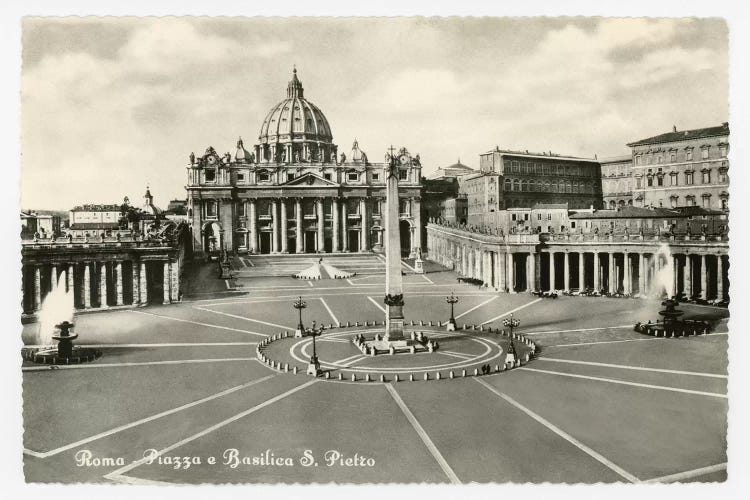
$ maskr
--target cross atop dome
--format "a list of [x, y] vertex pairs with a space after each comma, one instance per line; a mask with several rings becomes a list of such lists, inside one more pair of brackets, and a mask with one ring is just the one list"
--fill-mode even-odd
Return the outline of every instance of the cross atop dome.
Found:
[[297, 76], [296, 64], [294, 65], [293, 72], [293, 76], [288, 85], [287, 94], [287, 98], [294, 98], [298, 97], [302, 99], [304, 90], [300, 81]]

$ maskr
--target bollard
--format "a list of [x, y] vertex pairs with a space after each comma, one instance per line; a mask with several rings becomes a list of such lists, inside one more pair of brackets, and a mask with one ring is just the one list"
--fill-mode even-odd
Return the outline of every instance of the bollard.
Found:
[[466, 377], [467, 373], [466, 374], [466, 369], [463, 369], [461, 375], [462, 377]]
[[352, 382], [356, 382], [357, 378], [356, 380], [356, 374], [352, 373], [351, 380]]
[[425, 381], [428, 381], [429, 380], [429, 376], [427, 372], [425, 372], [423, 377]]
[[368, 372], [365, 377], [365, 381], [368, 382], [372, 381], [371, 380], [370, 375]]
[[478, 376], [479, 375], [479, 371], [478, 368], [475, 368], [474, 371], [474, 376]]
[[338, 375], [338, 380], [341, 380], [339, 381], [343, 380], [343, 375], [344, 374], [340, 373]]
[[294, 366], [293, 371], [294, 374], [296, 375], [298, 372], [298, 367], [296, 366]]
[[349, 327], [351, 326], [350, 321], [347, 321], [346, 326]]
[[455, 375], [454, 376], [454, 371], [451, 370], [449, 373], [449, 378], [452, 379], [453, 379]]
[[324, 377], [326, 380], [330, 379], [330, 372], [326, 371]]
[[419, 326], [424, 326], [424, 324], [423, 320], [419, 320]]
[[465, 330], [467, 329], [467, 324], [465, 323], [463, 323], [463, 325], [462, 329]]
[[342, 324], [340, 321], [338, 322], [337, 323], [337, 327], [341, 328]]
[[383, 374], [381, 374], [379, 379], [381, 383], [384, 383], [385, 382], [385, 378]]
[[410, 374], [409, 377], [409, 381], [412, 382], [414, 381], [414, 377], [413, 374]]
[[494, 367], [494, 370], [496, 373], [501, 371], [500, 370], [500, 369], [498, 364], [497, 363]]
[[433, 322], [431, 319], [429, 322], [429, 326], [433, 326]]
[[398, 382], [400, 381], [399, 376], [400, 375], [396, 374], [394, 376], [394, 382]]
[[436, 380], [441, 380], [442, 376], [441, 378], [441, 374], [442, 373], [438, 372], [436, 374]]

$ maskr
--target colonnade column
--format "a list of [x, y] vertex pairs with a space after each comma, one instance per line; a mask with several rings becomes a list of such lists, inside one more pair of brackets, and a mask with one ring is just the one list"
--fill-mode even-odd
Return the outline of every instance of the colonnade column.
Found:
[[627, 294], [631, 294], [632, 292], [631, 274], [629, 253], [625, 252], [623, 255], [623, 293]]
[[578, 279], [578, 287], [579, 291], [584, 290], [585, 286], [585, 266], [584, 268], [585, 262], [585, 256], [584, 252], [579, 252], [579, 256]]
[[56, 266], [52, 264], [50, 271], [50, 291], [56, 290], [57, 286], [57, 275]]
[[[83, 290], [84, 296], [84, 308], [86, 309], [91, 308], [91, 290], [90, 285], [91, 281], [90, 274], [90, 262], [84, 262]], [[55, 271], [53, 267], [53, 274]]]
[[514, 270], [513, 253], [507, 253], [506, 256], [507, 266], [507, 270], [506, 277], [508, 285], [509, 293], [515, 293], [515, 287]]
[[170, 265], [168, 261], [165, 261], [163, 265], [163, 304], [170, 304]]
[[638, 253], [638, 292], [641, 296], [645, 294], [645, 257], [643, 253]]
[[303, 233], [303, 218], [301, 198], [295, 198], [296, 227], [295, 244], [295, 251], [299, 254], [304, 252]]
[[138, 262], [132, 261], [132, 295], [133, 299], [132, 302], [134, 306], [140, 303], [140, 278], [139, 267]]
[[342, 200], [341, 212], [342, 210], [342, 247], [344, 252], [349, 252], [348, 227], [348, 210], [347, 201], [344, 197]]
[[317, 224], [317, 252], [324, 252], [324, 215], [323, 198], [316, 198]]
[[527, 255], [528, 270], [527, 275], [527, 290], [533, 292], [537, 290], [536, 281], [536, 268], [535, 253], [530, 251]]
[[272, 241], [271, 250], [274, 254], [279, 252], [278, 239], [279, 241], [279, 234], [278, 201], [274, 198], [271, 203], [272, 211]]
[[724, 294], [723, 277], [723, 264], [722, 255], [717, 255], [717, 300], [724, 300], [725, 296]]
[[148, 303], [148, 286], [147, 277], [146, 262], [141, 262], [140, 271], [140, 285], [139, 289], [140, 293], [140, 301], [143, 305]]
[[593, 277], [594, 285], [594, 290], [598, 292], [601, 290], [600, 275], [600, 269], [599, 254], [596, 250], [593, 254], [593, 269], [594, 273]]
[[503, 252], [498, 252], [497, 255], [496, 268], [497, 282], [498, 282], [497, 286], [500, 291], [504, 291], [506, 288], [506, 279], [505, 275], [506, 265], [505, 263], [506, 259], [506, 254]]
[[41, 305], [41, 265], [34, 265], [34, 299], [33, 310], [36, 311], [40, 309]]
[[123, 297], [123, 279], [122, 262], [118, 261], [116, 265], [116, 305], [121, 306], [124, 304]]
[[616, 293], [616, 288], [617, 274], [615, 268], [615, 261], [613, 252], [608, 252], [608, 287], [609, 293]]
[[249, 250], [252, 254], [257, 252], [257, 242], [258, 238], [257, 233], [257, 217], [256, 202], [254, 198], [249, 201]]
[[281, 240], [281, 253], [288, 253], [288, 230], [287, 203], [286, 199], [280, 199], [281, 211], [280, 217], [281, 219], [281, 232], [280, 236]]
[[367, 202], [366, 198], [360, 198], [361, 234], [361, 241], [360, 245], [361, 247], [361, 251], [369, 251], [369, 218]]
[[689, 254], [685, 254], [685, 264], [683, 274], [684, 274], [683, 279], [684, 283], [683, 288], [684, 288], [684, 292], [687, 298], [691, 298], [693, 296], [692, 277], [692, 256]]
[[707, 297], [707, 278], [706, 259], [706, 255], [702, 253], [701, 258], [701, 276], [700, 274], [701, 282], [701, 287], [700, 298], [705, 300]]
[[555, 273], [554, 252], [549, 251], [549, 291], [553, 291], [555, 288]]
[[332, 225], [333, 234], [332, 239], [332, 252], [340, 252], [341, 248], [340, 243], [340, 236], [339, 232], [340, 230], [339, 207], [339, 198], [332, 198], [332, 214], [333, 218]]
[[482, 272], [483, 272], [482, 251], [479, 249], [474, 249], [474, 278], [482, 280], [483, 277]]
[[569, 252], [565, 252], [564, 255], [564, 291], [569, 293], [570, 289], [570, 256]]
[[107, 266], [106, 262], [102, 262], [99, 269], [99, 292], [100, 308], [107, 308], [108, 306], [107, 276]]

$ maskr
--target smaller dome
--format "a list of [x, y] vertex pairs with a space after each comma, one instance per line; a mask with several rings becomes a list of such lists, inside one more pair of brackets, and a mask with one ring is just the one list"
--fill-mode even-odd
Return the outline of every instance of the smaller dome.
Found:
[[235, 155], [235, 161], [242, 163], [251, 163], [253, 159], [253, 155], [245, 149], [242, 140], [240, 136], [237, 143], [237, 147]]
[[352, 149], [350, 154], [349, 161], [353, 163], [367, 163], [367, 157], [366, 153], [359, 148], [358, 141], [355, 139], [353, 143]]
[[151, 194], [148, 185], [146, 192], [144, 196], [145, 204], [141, 207], [141, 211], [147, 214], [152, 215], [157, 215], [162, 213], [162, 210], [153, 204], [153, 197]]

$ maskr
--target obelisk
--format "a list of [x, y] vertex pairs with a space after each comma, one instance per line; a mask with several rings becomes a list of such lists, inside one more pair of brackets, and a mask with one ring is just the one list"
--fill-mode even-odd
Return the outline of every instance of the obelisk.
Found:
[[399, 209], [398, 168], [396, 158], [391, 147], [391, 154], [387, 155], [385, 168], [386, 188], [385, 229], [386, 243], [385, 247], [386, 253], [386, 293], [384, 301], [386, 306], [386, 329], [384, 337], [384, 341], [400, 341], [404, 339], [404, 322], [402, 309], [404, 305], [401, 268], [401, 247], [399, 225]]

